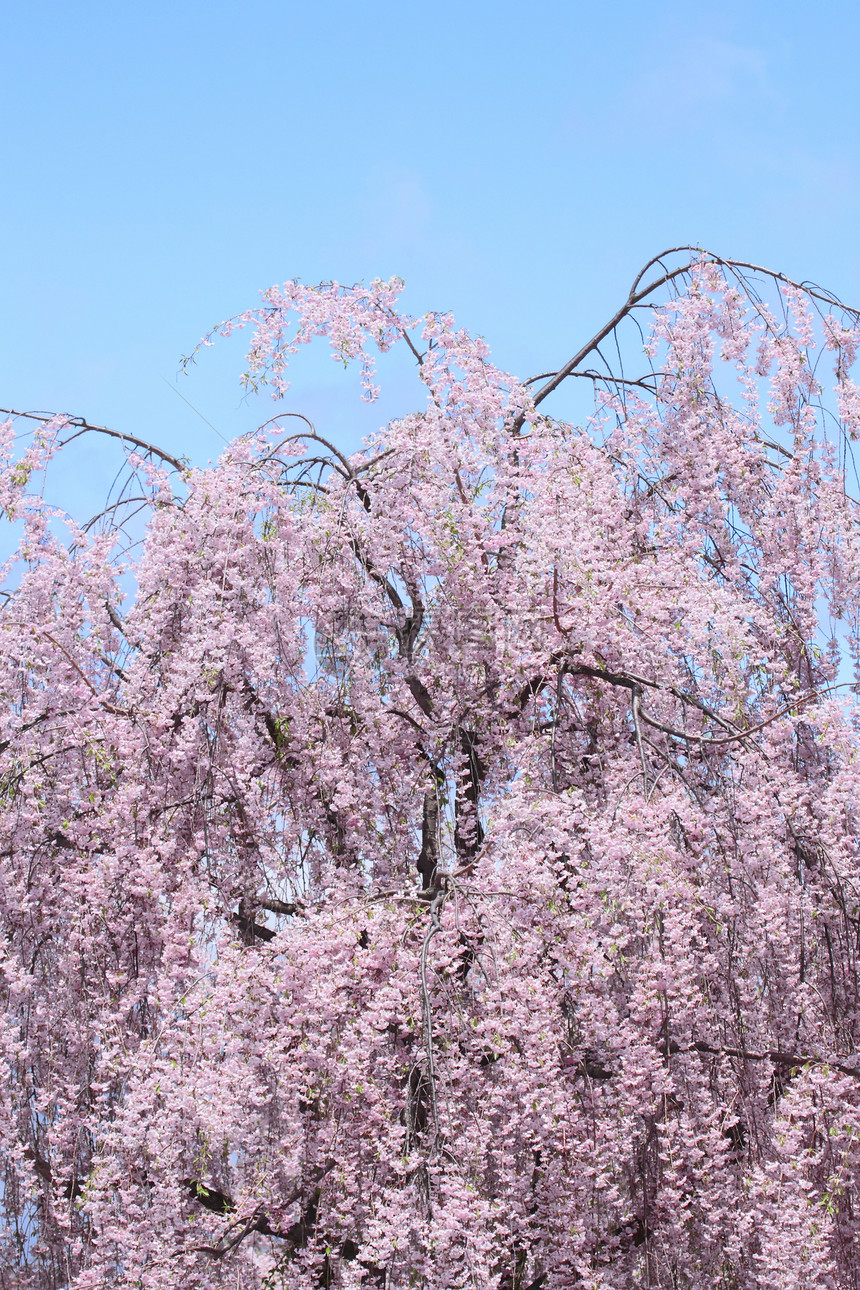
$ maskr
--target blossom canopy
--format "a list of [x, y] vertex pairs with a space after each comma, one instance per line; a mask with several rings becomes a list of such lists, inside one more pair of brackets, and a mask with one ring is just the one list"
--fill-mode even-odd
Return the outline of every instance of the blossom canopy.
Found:
[[[497, 1290], [790, 1290], [859, 1287], [860, 1069], [860, 728], [855, 697], [860, 629], [860, 504], [851, 496], [860, 399], [853, 375], [859, 316], [820, 289], [683, 247], [649, 262], [616, 315], [562, 367], [523, 382], [494, 367], [488, 347], [444, 314], [404, 315], [397, 281], [353, 287], [288, 283], [215, 332], [251, 329], [246, 383], [287, 395], [286, 367], [305, 343], [324, 336], [338, 361], [359, 363], [365, 397], [376, 397], [373, 354], [399, 346], [414, 364], [426, 401], [347, 456], [304, 416], [284, 410], [202, 470], [123, 432], [125, 474], [104, 513], [85, 526], [44, 501], [41, 483], [72, 438], [99, 429], [78, 418], [10, 416], [1, 429], [0, 503], [13, 535], [0, 620], [0, 1178], [0, 1287], [50, 1290], [364, 1287]], [[580, 426], [551, 415], [553, 392], [572, 381], [594, 392], [593, 410]]]

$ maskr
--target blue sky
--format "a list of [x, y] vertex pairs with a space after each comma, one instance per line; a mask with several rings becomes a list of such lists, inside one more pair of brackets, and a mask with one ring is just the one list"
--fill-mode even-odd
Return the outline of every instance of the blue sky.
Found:
[[[0, 103], [4, 199], [0, 208], [0, 406], [68, 411], [154, 440], [199, 462], [218, 455], [222, 442], [165, 382], [171, 382], [227, 436], [250, 428], [274, 409], [244, 401], [236, 379], [242, 367], [241, 336], [207, 353], [189, 377], [177, 378], [179, 359], [213, 323], [256, 302], [258, 290], [286, 278], [355, 280], [398, 274], [406, 279], [408, 308], [451, 308], [461, 323], [486, 336], [499, 363], [522, 376], [560, 363], [615, 309], [641, 262], [665, 246], [690, 241], [817, 280], [860, 304], [858, 95], [860, 7], [846, 2], [794, 3], [673, 3], [446, 0], [421, 5], [377, 0], [110, 3], [7, 4], [2, 20]], [[289, 401], [345, 446], [423, 400], [407, 369], [395, 368], [384, 403], [368, 409], [358, 403], [357, 385], [322, 354], [301, 355]], [[102, 486], [96, 458], [69, 464], [68, 484], [86, 495]]]

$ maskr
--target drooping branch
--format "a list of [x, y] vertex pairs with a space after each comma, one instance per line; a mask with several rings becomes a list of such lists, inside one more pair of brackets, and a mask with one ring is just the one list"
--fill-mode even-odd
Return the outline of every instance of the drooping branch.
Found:
[[[72, 442], [80, 434], [88, 432], [98, 433], [129, 443], [162, 460], [178, 472], [183, 474], [188, 470], [188, 465], [163, 449], [128, 433], [116, 431], [110, 428], [90, 423], [82, 417], [61, 417], [66, 427], [78, 428], [78, 433], [69, 437], [64, 443]], [[57, 415], [19, 411], [0, 407], [0, 414], [34, 420], [44, 424], [58, 420]]]
[[428, 979], [428, 962], [430, 947], [434, 938], [441, 932], [441, 914], [447, 894], [444, 887], [440, 887], [435, 893], [430, 903], [429, 914], [429, 922], [422, 945], [419, 967], [421, 987], [423, 1019], [424, 1041], [427, 1065], [427, 1077], [434, 1132], [432, 1148], [435, 1153], [441, 1146], [441, 1136], [433, 1029], [433, 1011], [430, 997]]
[[[795, 281], [783, 274], [754, 263], [720, 257], [702, 248], [687, 245], [670, 248], [649, 260], [636, 276], [625, 301], [614, 314], [563, 366], [553, 372], [530, 378], [530, 383], [549, 377], [532, 398], [533, 407], [537, 407], [570, 376], [574, 374], [588, 356], [598, 350], [600, 346], [634, 310], [640, 307], [660, 288], [693, 271], [698, 265], [708, 263], [728, 269], [739, 276], [748, 273], [761, 274], [771, 280], [802, 292], [806, 297], [839, 309], [855, 319], [860, 319], [860, 309], [849, 306], [831, 294], [816, 286]], [[671, 255], [683, 254], [691, 256], [681, 265], [668, 270], [661, 263]], [[664, 271], [645, 285], [641, 285], [648, 272], [657, 265], [661, 265]], [[517, 434], [526, 420], [525, 414], [521, 414], [514, 423], [513, 430]]]

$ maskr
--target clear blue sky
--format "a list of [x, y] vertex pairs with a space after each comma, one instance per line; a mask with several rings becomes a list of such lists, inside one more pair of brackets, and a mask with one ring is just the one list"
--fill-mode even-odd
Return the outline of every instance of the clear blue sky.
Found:
[[[754, 0], [618, 2], [471, 0], [427, 2], [274, 0], [38, 3], [4, 6], [0, 90], [3, 196], [0, 212], [0, 405], [66, 411], [150, 438], [201, 461], [220, 452], [221, 442], [164, 382], [175, 382], [179, 359], [213, 323], [256, 302], [258, 290], [293, 275], [312, 281], [402, 275], [411, 309], [451, 308], [463, 324], [486, 336], [499, 363], [523, 376], [559, 363], [613, 311], [641, 262], [667, 245], [690, 241], [819, 281], [860, 303], [858, 93], [860, 6], [847, 0]], [[355, 384], [322, 355], [297, 374], [290, 401], [350, 448], [384, 416], [420, 405], [421, 393], [402, 376], [381, 408], [355, 411]], [[178, 379], [182, 392], [227, 435], [250, 428], [263, 414], [242, 400], [236, 379], [242, 365], [241, 337], [206, 355], [190, 377]]]

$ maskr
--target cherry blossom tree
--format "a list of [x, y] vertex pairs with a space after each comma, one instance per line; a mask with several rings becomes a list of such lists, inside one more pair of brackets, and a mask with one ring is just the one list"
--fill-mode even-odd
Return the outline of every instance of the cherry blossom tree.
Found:
[[[443, 314], [405, 315], [396, 281], [363, 287], [285, 285], [215, 332], [251, 331], [246, 383], [285, 395], [287, 365], [303, 343], [326, 336], [336, 359], [359, 364], [366, 398], [375, 397], [373, 354], [401, 346], [425, 389], [426, 402], [347, 456], [305, 418], [283, 411], [203, 470], [114, 430], [126, 453], [122, 491], [86, 526], [44, 500], [43, 478], [70, 439], [98, 430], [80, 419], [10, 416], [3, 427], [0, 502], [14, 538], [0, 614], [0, 919], [0, 1284], [5, 1288], [197, 1287], [554, 1290], [793, 1290], [860, 1286], [860, 730], [854, 696], [860, 641], [860, 506], [851, 494], [860, 394], [850, 374], [860, 338], [859, 316], [819, 289], [684, 247], [651, 261], [614, 317], [562, 367], [522, 382], [493, 367], [488, 348]], [[562, 385], [594, 392], [593, 413], [578, 426], [556, 419], [550, 396]]]

